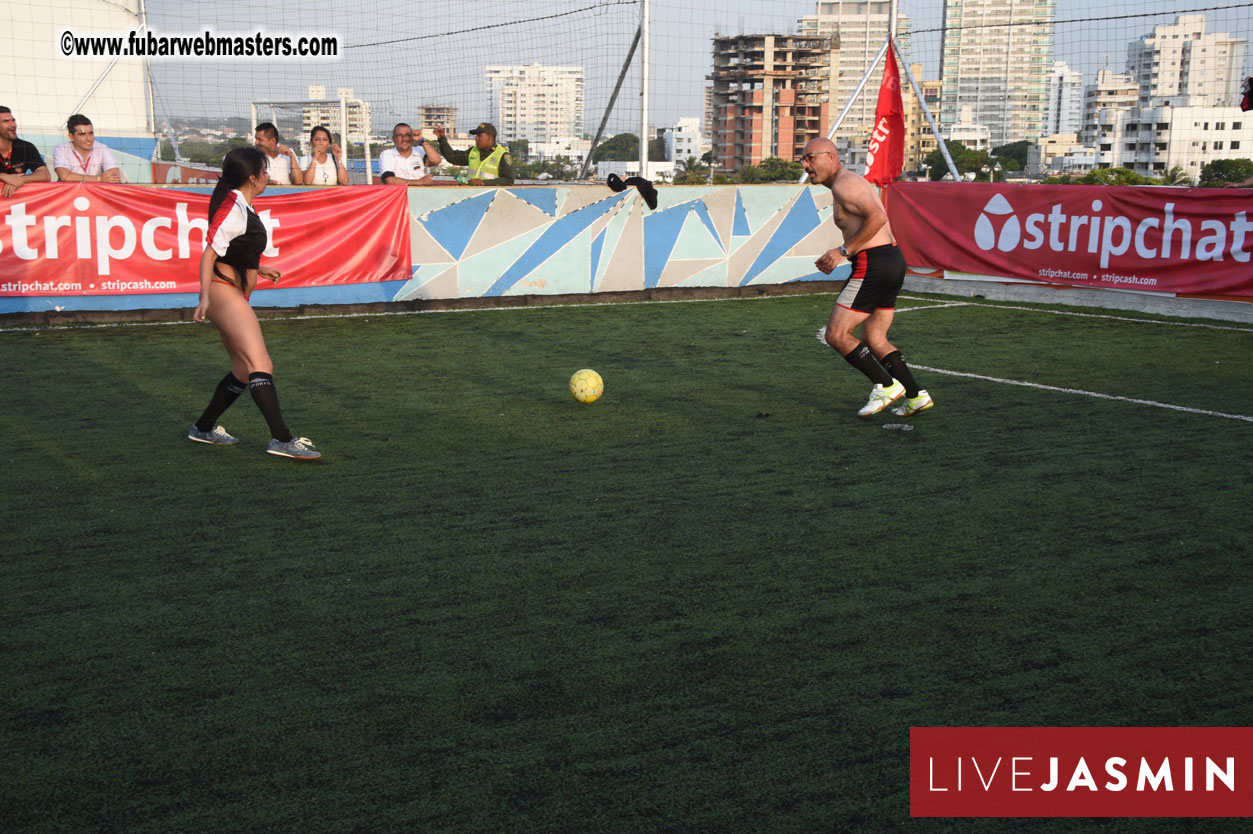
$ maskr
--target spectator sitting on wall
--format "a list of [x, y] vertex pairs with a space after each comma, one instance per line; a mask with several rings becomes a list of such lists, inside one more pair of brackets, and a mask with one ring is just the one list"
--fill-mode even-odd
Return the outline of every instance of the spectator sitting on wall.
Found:
[[0, 106], [0, 181], [3, 185], [0, 192], [4, 197], [9, 197], [28, 182], [45, 182], [50, 180], [49, 172], [41, 154], [32, 143], [17, 138], [16, 120], [8, 106]]
[[74, 114], [67, 120], [67, 130], [71, 140], [56, 147], [53, 152], [53, 167], [59, 181], [121, 183], [121, 170], [110, 149], [104, 144], [95, 140], [94, 128], [89, 118], [81, 114]]
[[475, 128], [468, 132], [475, 137], [475, 146], [467, 151], [454, 151], [446, 140], [446, 132], [442, 124], [434, 129], [439, 143], [439, 150], [445, 159], [455, 165], [469, 166], [469, 179], [466, 184], [479, 186], [484, 185], [513, 185], [515, 180], [511, 157], [507, 147], [496, 143], [497, 131], [491, 123], [481, 123]]
[[310, 135], [311, 154], [300, 159], [299, 163], [302, 174], [302, 182], [306, 185], [332, 186], [337, 185], [349, 185], [349, 175], [344, 163], [341, 147], [336, 144], [332, 144], [330, 132], [325, 126], [320, 125], [313, 128]]
[[414, 131], [408, 124], [399, 123], [394, 127], [392, 136], [395, 147], [381, 152], [379, 160], [382, 183], [389, 185], [420, 186], [434, 185], [434, 180], [428, 169], [428, 165], [433, 166], [441, 163], [443, 158], [437, 149], [429, 144], [421, 135], [421, 129]]
[[255, 145], [263, 150], [268, 158], [269, 183], [273, 185], [292, 185], [292, 171], [299, 169], [299, 161], [290, 147], [280, 143], [280, 139], [276, 126], [268, 121], [258, 125], [255, 132]]

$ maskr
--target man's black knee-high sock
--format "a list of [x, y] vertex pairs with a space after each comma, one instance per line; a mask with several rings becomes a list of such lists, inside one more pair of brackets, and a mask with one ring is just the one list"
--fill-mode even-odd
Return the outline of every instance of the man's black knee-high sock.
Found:
[[906, 396], [912, 398], [918, 396], [920, 389], [905, 361], [900, 351], [896, 350], [886, 356], [881, 360], [882, 364], [892, 376], [904, 385]]
[[267, 373], [259, 372], [252, 372], [249, 377], [249, 389], [255, 402], [261, 411], [270, 429], [272, 437], [283, 443], [292, 440], [292, 435], [285, 423], [279, 404], [272, 375]]
[[845, 360], [852, 366], [860, 371], [874, 383], [890, 387], [893, 379], [875, 357], [867, 344], [863, 340], [852, 351], [844, 356]]
[[219, 383], [209, 404], [195, 424], [197, 429], [203, 432], [212, 431], [220, 417], [247, 388], [247, 384], [238, 380], [232, 373], [228, 373]]

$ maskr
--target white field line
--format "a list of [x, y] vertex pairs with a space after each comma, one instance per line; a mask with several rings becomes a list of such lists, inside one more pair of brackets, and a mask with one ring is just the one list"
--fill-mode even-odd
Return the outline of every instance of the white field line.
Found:
[[1249, 422], [1253, 422], [1253, 416], [1232, 414], [1181, 406], [1149, 400], [1119, 396], [1017, 380], [1013, 380], [919, 365], [914, 367], [928, 372], [1004, 384], [1077, 395], [1106, 400], [1130, 403], [1190, 413]]
[[[1253, 328], [1151, 319], [1046, 309], [998, 304], [989, 304], [973, 302], [954, 302], [950, 304], [940, 304], [931, 306], [962, 306], [997, 309], [1016, 310], [1055, 315], [1140, 323], [1242, 332], [1253, 332]], [[924, 301], [930, 301], [931, 299], [901, 295], [901, 299]], [[928, 309], [932, 307], [912, 307], [898, 310], [897, 312], [905, 312], [921, 309]]]
[[[831, 292], [782, 296], [757, 296], [714, 299], [687, 299], [524, 306], [511, 305], [499, 307], [327, 314], [318, 314], [289, 317], [282, 320], [305, 320], [424, 315], [444, 313], [535, 310], [586, 307], [607, 307], [652, 304], [681, 304], [713, 301], [761, 300], [779, 298], [830, 296]], [[1012, 380], [917, 365], [919, 369], [935, 373], [1105, 399], [1243, 421], [1253, 422], [1253, 417], [1198, 409], [1153, 401], [1058, 387], [1024, 381]], [[1249, 332], [1253, 329], [1113, 316], [1003, 305], [995, 305], [961, 301], [954, 301], [900, 309], [897, 313], [956, 307], [987, 307], [1141, 323]], [[124, 322], [78, 325], [0, 328], [0, 333], [54, 330], [77, 330], [126, 327], [189, 325], [197, 322], [183, 320], [170, 322]], [[899, 296], [905, 300], [927, 301], [931, 300], [912, 296]]]

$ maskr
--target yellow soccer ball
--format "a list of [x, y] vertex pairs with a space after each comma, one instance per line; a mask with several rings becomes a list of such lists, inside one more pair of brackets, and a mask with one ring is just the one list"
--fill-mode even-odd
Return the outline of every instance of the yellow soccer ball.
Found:
[[602, 377], [593, 369], [581, 369], [573, 374], [569, 382], [569, 389], [572, 396], [581, 403], [590, 404], [599, 399], [603, 393], [604, 383]]

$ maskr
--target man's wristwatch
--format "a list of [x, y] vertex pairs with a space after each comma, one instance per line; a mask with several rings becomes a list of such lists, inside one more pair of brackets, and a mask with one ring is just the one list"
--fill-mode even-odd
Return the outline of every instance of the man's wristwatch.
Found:
[[852, 257], [844, 244], [839, 247], [840, 254], [847, 258]]

